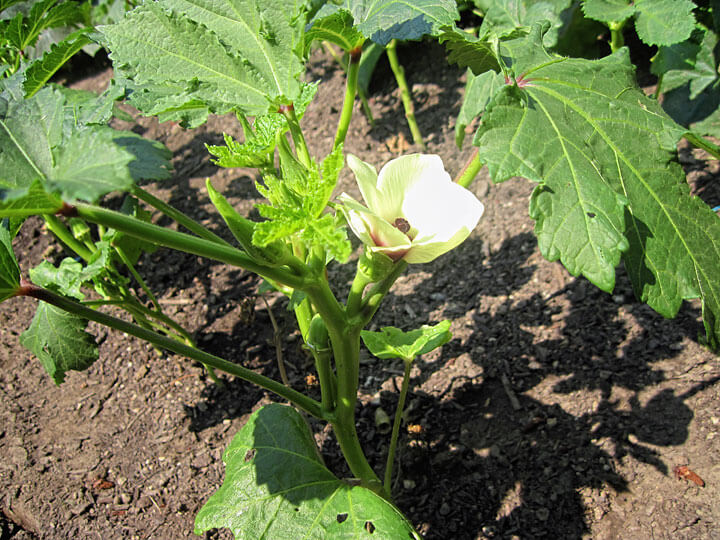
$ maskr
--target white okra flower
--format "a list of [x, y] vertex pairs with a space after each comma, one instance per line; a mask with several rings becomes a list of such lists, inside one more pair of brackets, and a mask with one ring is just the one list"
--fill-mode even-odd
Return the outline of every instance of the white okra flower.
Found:
[[344, 193], [339, 197], [349, 224], [353, 231], [371, 251], [383, 253], [396, 261], [402, 259], [410, 263], [422, 263], [431, 261], [463, 242], [477, 224], [484, 210], [483, 204], [468, 190], [454, 182], [444, 168], [441, 158], [437, 155], [411, 154], [394, 159], [383, 166], [378, 176], [374, 167], [352, 155], [347, 156], [348, 165], [353, 170], [367, 208]]

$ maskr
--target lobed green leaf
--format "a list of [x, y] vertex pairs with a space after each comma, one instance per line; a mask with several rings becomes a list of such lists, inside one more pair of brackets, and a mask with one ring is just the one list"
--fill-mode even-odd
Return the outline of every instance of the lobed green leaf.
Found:
[[380, 332], [368, 331], [362, 331], [361, 336], [365, 345], [374, 356], [383, 359], [391, 359], [398, 358], [410, 363], [417, 357], [427, 353], [449, 342], [453, 335], [448, 331], [451, 324], [449, 320], [445, 320], [433, 326], [425, 325], [418, 329], [406, 332], [391, 326], [383, 327]]
[[330, 538], [414, 538], [419, 539], [412, 527], [395, 507], [368, 489], [358, 486], [351, 486], [335, 477], [323, 464], [306, 422], [294, 408], [278, 404], [269, 404], [254, 412], [223, 454], [226, 472], [222, 486], [214, 493], [196, 515], [195, 534], [201, 534], [213, 528], [229, 528], [236, 539], [279, 538], [296, 538], [323, 540]]

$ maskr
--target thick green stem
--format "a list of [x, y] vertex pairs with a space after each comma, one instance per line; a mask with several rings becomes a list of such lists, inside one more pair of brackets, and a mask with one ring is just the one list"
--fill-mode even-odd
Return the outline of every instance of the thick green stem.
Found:
[[294, 110], [293, 104], [280, 107], [280, 111], [286, 118], [295, 147], [296, 153], [299, 160], [305, 167], [310, 168], [312, 163], [305, 139], [301, 130], [298, 119]]
[[43, 215], [47, 228], [64, 244], [70, 249], [87, 262], [89, 261], [92, 256], [92, 252], [76, 239], [60, 219], [56, 216], [48, 214], [47, 215]]
[[653, 96], [655, 99], [658, 99], [662, 91], [662, 87], [664, 74], [660, 74], [657, 79], [656, 88], [654, 93]]
[[387, 460], [384, 478], [384, 489], [390, 495], [392, 491], [392, 471], [394, 463], [396, 450], [401, 422], [409, 386], [410, 372], [412, 364], [412, 360], [404, 360], [404, 374], [394, 420]]
[[334, 147], [338, 147], [339, 145], [344, 143], [351, 119], [355, 100], [360, 62], [362, 51], [362, 47], [358, 47], [349, 52], [349, 62], [347, 69], [346, 87], [343, 105], [338, 125], [334, 142]]
[[131, 236], [163, 246], [234, 265], [294, 288], [302, 288], [306, 286], [305, 278], [285, 267], [271, 267], [262, 265], [242, 251], [228, 245], [209, 242], [207, 240], [145, 222], [117, 212], [82, 203], [78, 203], [75, 207], [70, 206], [66, 207], [63, 212], [71, 215], [75, 215], [88, 221], [116, 229]]
[[693, 145], [706, 151], [710, 154], [717, 159], [720, 159], [720, 149], [717, 145], [693, 132], [686, 132], [684, 136]]
[[626, 20], [619, 22], [613, 22], [609, 24], [609, 28], [611, 33], [610, 47], [612, 53], [616, 52], [619, 49], [624, 46], [623, 29], [627, 21]]
[[464, 187], [468, 188], [475, 178], [483, 166], [479, 159], [479, 153], [478, 149], [475, 149], [474, 153], [468, 161], [463, 169], [456, 178], [455, 182]]
[[77, 302], [23, 280], [17, 294], [19, 296], [29, 296], [53, 305], [68, 312], [139, 338], [144, 340], [160, 348], [169, 350], [230, 374], [257, 385], [286, 399], [317, 418], [324, 419], [320, 403], [309, 397], [276, 381], [243, 367], [175, 340], [139, 326], [84, 306]]
[[217, 235], [200, 224], [196, 222], [177, 209], [168, 204], [149, 193], [138, 186], [134, 186], [132, 192], [137, 198], [145, 202], [169, 217], [190, 231], [202, 238], [220, 244], [230, 246], [230, 244]]
[[400, 90], [401, 98], [405, 111], [406, 119], [415, 143], [424, 150], [425, 146], [420, 130], [415, 118], [411, 92], [407, 83], [405, 76], [404, 68], [400, 65], [397, 54], [397, 40], [393, 39], [386, 47], [386, 53], [392, 70]]
[[347, 300], [347, 312], [349, 319], [359, 314], [362, 304], [363, 293], [370, 281], [367, 276], [358, 270], [354, 278]]

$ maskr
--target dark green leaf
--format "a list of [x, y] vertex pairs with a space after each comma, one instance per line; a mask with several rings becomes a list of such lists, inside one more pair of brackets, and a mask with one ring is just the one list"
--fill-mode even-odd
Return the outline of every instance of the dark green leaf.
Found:
[[635, 28], [639, 38], [648, 45], [670, 45], [684, 41], [690, 36], [695, 26], [695, 20], [692, 12], [696, 5], [690, 0], [635, 0], [637, 12]]
[[475, 75], [479, 75], [489, 70], [493, 70], [498, 71], [500, 68], [494, 46], [492, 42], [479, 39], [473, 35], [454, 27], [446, 27], [441, 35], [439, 39], [441, 43], [444, 43], [448, 52], [448, 62], [457, 64], [462, 68], [469, 67]]
[[445, 320], [433, 326], [424, 325], [418, 329], [406, 332], [391, 326], [383, 327], [380, 332], [362, 331], [361, 336], [365, 345], [372, 354], [382, 359], [391, 359], [398, 358], [410, 363], [418, 356], [428, 353], [450, 341], [452, 335], [449, 330], [451, 324], [449, 320]]
[[337, 10], [330, 14], [321, 18], [317, 18], [312, 21], [305, 33], [305, 45], [306, 55], [309, 50], [310, 46], [313, 41], [327, 41], [336, 44], [341, 47], [344, 51], [348, 52], [362, 45], [365, 40], [365, 36], [353, 26], [353, 18], [349, 11], [343, 10]]
[[583, 11], [588, 18], [600, 21], [606, 23], [621, 22], [626, 20], [634, 15], [636, 11], [634, 3], [626, 0], [584, 0], [582, 6]]
[[37, 356], [47, 373], [52, 377], [57, 385], [63, 382], [67, 371], [72, 370], [81, 371], [90, 366], [98, 357], [98, 349], [93, 336], [85, 331], [86, 320], [44, 302], [40, 302], [30, 326], [20, 337], [21, 343]]
[[487, 163], [493, 180], [497, 182], [519, 175], [541, 183], [532, 195], [530, 211], [542, 254], [550, 260], [560, 259], [573, 275], [583, 274], [599, 287], [610, 292], [614, 285], [615, 268], [622, 256], [638, 297], [666, 317], [674, 317], [683, 299], [702, 296], [704, 307], [717, 320], [720, 276], [720, 220], [700, 200], [690, 197], [683, 171], [675, 160], [677, 141], [685, 132], [639, 89], [626, 50], [596, 61], [542, 55], [540, 30], [537, 26], [525, 44], [518, 42], [507, 48], [517, 55], [511, 60], [524, 77], [505, 87], [489, 105], [475, 139], [481, 161]]
[[83, 47], [91, 42], [87, 34], [88, 29], [82, 29], [72, 34], [59, 43], [52, 45], [50, 50], [47, 52], [38, 60], [29, 65], [26, 71], [26, 79], [24, 85], [26, 96], [29, 97], [33, 95], [38, 91], [47, 83], [57, 70], [61, 68], [69, 59], [80, 51]]
[[544, 45], [549, 48], [553, 48], [557, 44], [559, 31], [565, 24], [565, 12], [571, 5], [571, 0], [491, 0], [485, 13], [479, 33], [480, 37], [487, 40], [509, 36], [521, 28], [527, 30], [535, 23], [546, 21], [550, 22], [550, 29], [544, 36]]
[[263, 407], [251, 415], [244, 427], [235, 437], [222, 457], [227, 470], [223, 484], [197, 513], [194, 532], [199, 535], [213, 528], [228, 528], [238, 540], [264, 538], [322, 540], [341, 538], [370, 539], [420, 539], [409, 523], [395, 507], [368, 489], [358, 486], [353, 487], [338, 479], [325, 467], [319, 457], [315, 443], [304, 419], [291, 407], [272, 403]]
[[14, 296], [19, 288], [20, 272], [19, 267], [12, 248], [12, 238], [7, 228], [0, 222], [0, 302]]

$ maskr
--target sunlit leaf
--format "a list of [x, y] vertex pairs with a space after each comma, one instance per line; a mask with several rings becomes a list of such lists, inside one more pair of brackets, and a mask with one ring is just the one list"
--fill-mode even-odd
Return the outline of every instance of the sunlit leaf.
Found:
[[445, 320], [435, 325], [424, 325], [420, 328], [407, 332], [391, 326], [383, 327], [380, 332], [368, 331], [362, 331], [361, 336], [365, 345], [374, 356], [383, 359], [391, 359], [398, 358], [408, 362], [441, 346], [450, 341], [452, 335], [449, 330], [451, 324], [449, 320]]
[[412, 527], [395, 507], [367, 488], [349, 485], [335, 477], [322, 462], [306, 422], [292, 407], [271, 403], [254, 412], [223, 454], [226, 471], [224, 482], [199, 511], [195, 521], [195, 534], [201, 534], [213, 528], [228, 528], [237, 540], [254, 540], [260, 538], [323, 540], [334, 538], [375, 539], [420, 539]]

